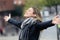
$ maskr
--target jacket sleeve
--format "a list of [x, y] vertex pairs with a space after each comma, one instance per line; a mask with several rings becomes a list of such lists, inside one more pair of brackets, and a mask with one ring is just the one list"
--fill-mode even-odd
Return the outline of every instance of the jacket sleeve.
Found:
[[20, 26], [22, 22], [23, 21], [19, 21], [19, 22], [11, 18], [11, 19], [8, 20], [8, 22], [18, 27], [18, 28], [22, 28]]
[[42, 22], [36, 21], [35, 26], [40, 29], [40, 30], [45, 29], [49, 27], [54, 26], [54, 24], [52, 24], [52, 20], [46, 22]]

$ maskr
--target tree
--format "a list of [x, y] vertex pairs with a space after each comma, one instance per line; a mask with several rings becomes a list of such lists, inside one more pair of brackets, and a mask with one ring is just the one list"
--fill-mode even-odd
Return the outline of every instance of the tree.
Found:
[[30, 8], [28, 7], [34, 6], [40, 9], [45, 6], [49, 8], [50, 11], [49, 11], [51, 14], [51, 7], [54, 6], [55, 6], [56, 10], [57, 13], [57, 5], [59, 5], [60, 4], [60, 0], [26, 0], [25, 7], [25, 9]]
[[34, 6], [40, 9], [40, 7], [41, 9], [43, 5], [44, 7], [45, 1], [46, 0], [26, 0], [25, 7], [25, 9], [30, 8], [28, 7]]
[[55, 6], [56, 10], [56, 13], [58, 13], [57, 10], [57, 5], [60, 5], [60, 0], [45, 0], [46, 3], [45, 6], [49, 7], [50, 11], [51, 14], [51, 6]]

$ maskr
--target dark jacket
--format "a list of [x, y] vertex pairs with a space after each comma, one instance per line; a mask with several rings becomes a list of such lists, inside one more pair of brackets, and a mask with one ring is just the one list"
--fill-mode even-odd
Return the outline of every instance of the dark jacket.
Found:
[[[41, 30], [48, 28], [49, 27], [53, 26], [54, 24], [52, 24], [52, 20], [46, 22], [42, 22], [38, 20], [34, 20], [35, 19], [31, 20], [31, 18], [29, 18], [29, 20], [24, 23], [23, 28], [21, 28], [22, 23], [24, 22], [24, 20], [22, 20], [20, 22], [18, 22], [12, 19], [11, 19], [8, 22], [10, 23], [17, 26], [17, 27], [20, 28], [21, 30], [20, 30], [21, 31], [19, 36], [19, 40], [38, 40], [39, 36]], [[31, 20], [31, 21], [30, 20]], [[34, 20], [34, 21], [33, 20]], [[32, 22], [33, 21], [33, 22]]]

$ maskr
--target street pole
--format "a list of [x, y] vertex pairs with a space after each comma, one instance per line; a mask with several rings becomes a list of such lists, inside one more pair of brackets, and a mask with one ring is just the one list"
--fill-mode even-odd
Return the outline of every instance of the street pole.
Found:
[[[56, 25], [57, 27], [57, 39], [59, 40], [59, 30], [58, 25]], [[57, 4], [55, 5], [56, 11], [56, 15], [58, 15], [58, 11]]]

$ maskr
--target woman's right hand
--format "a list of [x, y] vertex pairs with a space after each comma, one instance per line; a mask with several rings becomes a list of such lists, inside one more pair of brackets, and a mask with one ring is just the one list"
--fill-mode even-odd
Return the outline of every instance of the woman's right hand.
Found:
[[58, 15], [54, 17], [52, 21], [53, 24], [60, 24], [60, 19], [59, 15]]
[[11, 14], [8, 15], [10, 16], [4, 16], [4, 20], [7, 21], [11, 18]]

